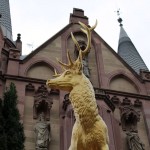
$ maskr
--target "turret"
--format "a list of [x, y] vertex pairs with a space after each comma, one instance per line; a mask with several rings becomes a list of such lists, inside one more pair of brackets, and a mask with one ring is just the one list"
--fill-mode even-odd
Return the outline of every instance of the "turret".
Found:
[[[148, 70], [148, 69], [142, 58], [136, 48], [127, 34], [123, 27], [122, 20], [123, 22], [122, 17], [121, 19], [119, 15], [118, 21], [120, 24], [120, 33], [118, 47], [118, 53], [127, 64], [131, 66], [131, 68], [139, 74], [140, 72], [140, 70]], [[118, 13], [120, 12], [118, 11], [117, 11]]]

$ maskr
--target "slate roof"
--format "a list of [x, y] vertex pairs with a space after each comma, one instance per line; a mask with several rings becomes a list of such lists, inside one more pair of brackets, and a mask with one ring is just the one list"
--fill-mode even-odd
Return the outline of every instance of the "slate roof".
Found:
[[10, 13], [9, 0], [0, 0], [0, 25], [2, 29], [4, 36], [5, 36], [11, 40], [12, 40], [12, 33], [11, 18]]
[[139, 74], [140, 73], [140, 69], [144, 70], [148, 70], [148, 69], [142, 58], [135, 47], [131, 40], [124, 29], [122, 25], [120, 25], [120, 33], [118, 47], [118, 54], [122, 57], [125, 62], [131, 66], [131, 68]]

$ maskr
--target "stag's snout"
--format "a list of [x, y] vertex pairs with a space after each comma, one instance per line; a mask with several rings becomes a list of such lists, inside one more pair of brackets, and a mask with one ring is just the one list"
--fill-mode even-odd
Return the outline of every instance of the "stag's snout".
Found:
[[46, 83], [47, 86], [49, 84], [47, 83], [51, 80], [47, 80]]
[[47, 84], [51, 81], [50, 80], [49, 78], [46, 82], [46, 85], [49, 85]]
[[46, 81], [46, 85], [51, 88], [53, 85], [53, 81], [52, 83], [53, 79], [49, 79]]
[[62, 82], [61, 81], [59, 78], [56, 78], [52, 79], [48, 79], [46, 83], [46, 85], [50, 88], [55, 89], [59, 89], [59, 87], [60, 87]]

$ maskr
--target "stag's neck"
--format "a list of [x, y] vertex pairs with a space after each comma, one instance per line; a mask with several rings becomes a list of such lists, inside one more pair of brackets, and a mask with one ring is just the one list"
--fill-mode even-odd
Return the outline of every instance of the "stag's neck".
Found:
[[70, 93], [71, 94], [75, 94], [77, 92], [79, 94], [84, 94], [84, 92], [89, 92], [94, 95], [94, 92], [93, 87], [91, 83], [87, 77], [85, 76], [84, 76], [79, 80], [79, 84], [75, 85]]
[[79, 121], [82, 125], [82, 126], [86, 128], [93, 125], [93, 123], [97, 120], [98, 114], [97, 106], [95, 98], [95, 94], [92, 86], [90, 81], [84, 75], [80, 82], [80, 84], [76, 85], [72, 90], [70, 93], [70, 100], [72, 104], [72, 108], [73, 107], [76, 119], [76, 121]]

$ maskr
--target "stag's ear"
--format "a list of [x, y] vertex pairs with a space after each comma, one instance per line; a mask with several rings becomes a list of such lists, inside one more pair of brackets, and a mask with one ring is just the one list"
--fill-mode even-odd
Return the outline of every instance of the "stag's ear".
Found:
[[78, 74], [82, 74], [82, 63], [78, 61], [77, 63], [76, 61], [76, 66], [75, 69], [76, 67], [75, 72]]

